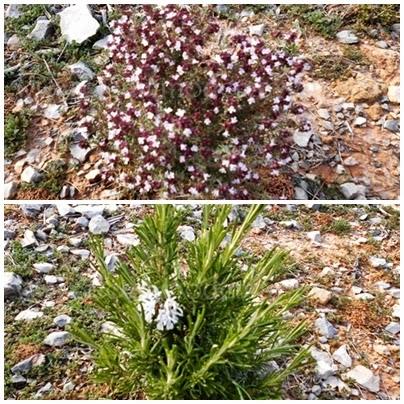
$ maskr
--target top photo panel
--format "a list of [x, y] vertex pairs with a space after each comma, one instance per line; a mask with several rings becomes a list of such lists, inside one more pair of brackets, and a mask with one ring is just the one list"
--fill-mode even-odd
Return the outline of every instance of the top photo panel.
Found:
[[399, 5], [151, 5], [27, 5], [5, 5], [4, 62], [5, 101], [4, 122], [5, 199], [32, 200], [78, 199], [109, 200], [394, 200], [399, 198], [400, 66], [400, 12]]

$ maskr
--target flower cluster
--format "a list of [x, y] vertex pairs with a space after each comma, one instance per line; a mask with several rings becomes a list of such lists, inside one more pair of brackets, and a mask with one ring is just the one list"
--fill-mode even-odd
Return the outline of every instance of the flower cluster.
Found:
[[156, 328], [161, 331], [166, 330], [172, 330], [179, 319], [179, 318], [183, 316], [183, 312], [181, 308], [178, 304], [175, 297], [170, 290], [165, 293], [165, 299], [163, 302], [163, 296], [161, 291], [159, 291], [155, 285], [149, 286], [143, 282], [139, 287], [140, 294], [139, 295], [139, 302], [138, 309], [144, 313], [144, 316], [147, 323], [152, 324], [155, 320], [156, 324]]
[[[142, 6], [138, 15], [127, 14], [111, 24], [111, 34], [108, 41], [110, 62], [98, 79], [107, 89], [101, 108], [93, 115], [89, 104], [84, 101], [82, 107], [86, 114], [81, 123], [81, 132], [101, 134], [100, 144], [104, 165], [104, 180], [121, 184], [123, 188], [133, 190], [140, 198], [159, 194], [164, 197], [183, 196], [240, 199], [248, 198], [259, 179], [259, 169], [277, 176], [280, 169], [291, 161], [288, 146], [290, 135], [285, 124], [288, 113], [302, 113], [302, 108], [291, 101], [293, 93], [302, 89], [299, 78], [304, 68], [303, 60], [289, 55], [286, 51], [271, 49], [261, 37], [239, 34], [219, 35], [219, 24], [213, 19], [206, 20], [199, 6], [168, 5], [163, 7]], [[286, 40], [293, 41], [296, 36], [288, 34]], [[83, 100], [87, 97], [83, 87]]]

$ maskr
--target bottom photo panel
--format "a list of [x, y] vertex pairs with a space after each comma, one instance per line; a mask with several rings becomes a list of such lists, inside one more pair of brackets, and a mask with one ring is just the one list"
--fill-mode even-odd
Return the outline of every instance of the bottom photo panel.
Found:
[[4, 209], [4, 399], [303, 399], [398, 399], [400, 390], [400, 256], [400, 208], [395, 205], [316, 205], [138, 204], [33, 204], [6, 205]]

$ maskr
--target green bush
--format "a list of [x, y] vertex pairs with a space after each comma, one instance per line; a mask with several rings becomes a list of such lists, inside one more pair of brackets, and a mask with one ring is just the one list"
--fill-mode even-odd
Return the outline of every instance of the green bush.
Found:
[[97, 259], [97, 268], [103, 278], [103, 286], [97, 290], [95, 302], [115, 328], [108, 334], [94, 334], [83, 329], [82, 324], [74, 324], [72, 331], [77, 340], [91, 347], [96, 365], [95, 379], [110, 386], [115, 398], [184, 399], [263, 399], [281, 398], [282, 383], [288, 375], [301, 367], [307, 356], [307, 350], [301, 347], [299, 340], [305, 330], [305, 324], [294, 321], [293, 325], [284, 320], [283, 314], [300, 303], [305, 293], [304, 289], [294, 290], [270, 299], [263, 297], [263, 292], [285, 272], [284, 262], [289, 254], [279, 250], [268, 251], [261, 259], [247, 265], [238, 255], [240, 243], [258, 214], [263, 210], [263, 206], [252, 206], [241, 224], [228, 224], [231, 206], [204, 206], [201, 228], [195, 241], [181, 241], [177, 230], [185, 215], [169, 205], [161, 205], [135, 228], [141, 243], [127, 252], [125, 261], [121, 261], [112, 273], [106, 268], [102, 239], [92, 239], [92, 249]]
[[29, 125], [30, 112], [23, 111], [16, 113], [6, 115], [5, 119], [4, 136], [4, 140], [5, 152], [6, 156], [10, 156], [18, 151], [22, 147], [25, 145], [26, 140], [27, 136], [26, 132]]
[[391, 25], [400, 21], [400, 4], [362, 4], [353, 6], [354, 11], [346, 17], [356, 28], [366, 32], [371, 27], [380, 25], [385, 28], [390, 28]]

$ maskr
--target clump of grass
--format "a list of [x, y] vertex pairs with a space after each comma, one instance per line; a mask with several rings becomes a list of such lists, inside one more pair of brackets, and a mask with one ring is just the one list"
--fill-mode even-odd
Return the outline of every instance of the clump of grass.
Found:
[[33, 263], [37, 262], [39, 255], [31, 250], [23, 247], [19, 241], [13, 241], [10, 246], [10, 255], [5, 257], [5, 265], [8, 271], [11, 271], [23, 277], [28, 277], [32, 276], [33, 272]]
[[342, 25], [342, 21], [340, 17], [336, 15], [327, 12], [325, 9], [315, 5], [294, 5], [290, 6], [283, 6], [283, 11], [287, 13], [290, 16], [298, 19], [301, 25], [306, 27], [328, 39], [334, 38], [336, 34]]
[[12, 155], [22, 148], [25, 144], [27, 139], [27, 130], [29, 126], [30, 118], [31, 114], [30, 111], [24, 109], [19, 112], [8, 114], [5, 118], [4, 137], [5, 149], [5, 153], [7, 157]]
[[314, 56], [311, 61], [312, 69], [312, 76], [315, 78], [329, 80], [335, 80], [343, 78], [348, 78], [352, 76], [355, 67], [360, 66], [365, 66], [369, 65], [369, 62], [364, 54], [358, 48], [350, 46], [346, 46], [342, 48], [342, 54], [319, 54]]
[[352, 231], [352, 227], [350, 223], [347, 220], [343, 219], [336, 219], [330, 224], [326, 226], [321, 229], [325, 232], [328, 232], [333, 233], [339, 235], [343, 235], [348, 234]]
[[400, 21], [400, 4], [361, 4], [353, 6], [353, 12], [349, 16], [349, 20], [354, 26], [358, 30], [365, 32], [369, 31], [369, 27], [375, 27], [380, 26], [384, 28], [390, 28], [391, 25]]
[[388, 213], [387, 219], [386, 217], [385, 223], [386, 227], [391, 230], [399, 230], [400, 228], [400, 212], [397, 210], [389, 206], [386, 206], [382, 208]]

